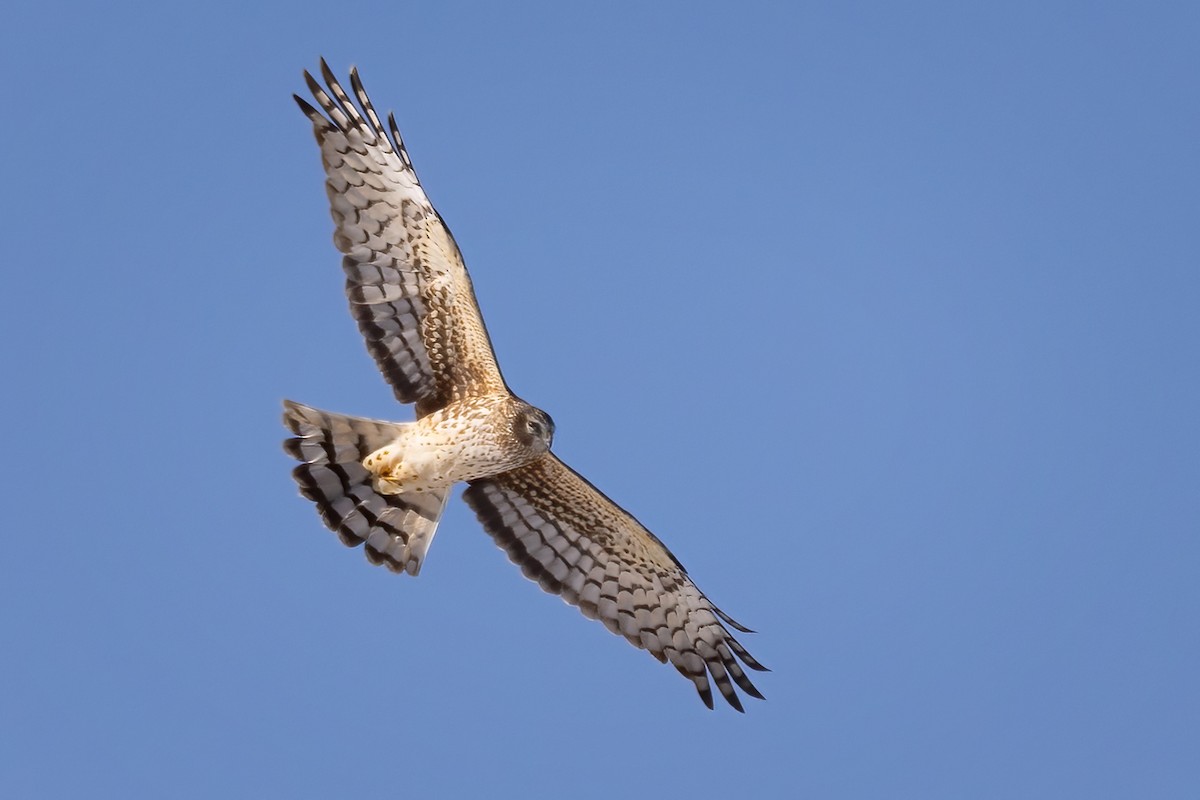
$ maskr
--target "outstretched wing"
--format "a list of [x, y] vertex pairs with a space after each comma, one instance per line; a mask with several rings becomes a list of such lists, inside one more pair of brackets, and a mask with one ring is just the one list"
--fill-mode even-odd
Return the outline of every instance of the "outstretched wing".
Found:
[[601, 621], [612, 631], [664, 662], [668, 661], [694, 683], [705, 705], [713, 707], [709, 676], [727, 701], [740, 712], [743, 708], [733, 684], [752, 697], [762, 698], [737, 661], [755, 670], [766, 670], [737, 642], [725, 625], [749, 632], [715, 607], [693, 583], [682, 566], [653, 533], [550, 453], [532, 464], [493, 477], [472, 481], [464, 496], [488, 532], [530, 579], [537, 581], [542, 588], [579, 607], [584, 615]]
[[348, 300], [368, 348], [401, 403], [416, 402], [419, 417], [466, 397], [505, 389], [459, 248], [420, 185], [392, 115], [388, 117], [390, 134], [385, 130], [354, 69], [349, 76], [358, 106], [349, 98], [323, 59], [321, 68], [328, 92], [306, 71], [305, 76], [320, 111], [298, 96], [294, 98], [313, 124], [326, 174], [326, 187], [335, 224], [334, 243], [342, 253]]

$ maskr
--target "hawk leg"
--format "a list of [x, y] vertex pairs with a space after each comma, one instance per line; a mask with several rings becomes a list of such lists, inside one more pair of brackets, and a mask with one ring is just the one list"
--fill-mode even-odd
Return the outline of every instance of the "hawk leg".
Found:
[[[398, 446], [399, 442], [394, 442], [370, 453], [362, 462], [363, 467], [372, 475], [373, 489], [383, 495], [397, 495], [413, 490], [403, 487], [407, 480], [410, 484], [416, 476], [411, 468], [405, 468], [402, 448]], [[419, 492], [420, 487], [412, 487]]]

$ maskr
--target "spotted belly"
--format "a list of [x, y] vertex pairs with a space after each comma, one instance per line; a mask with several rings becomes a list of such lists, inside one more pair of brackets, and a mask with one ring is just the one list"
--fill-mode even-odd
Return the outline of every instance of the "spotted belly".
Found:
[[511, 395], [475, 398], [448, 406], [405, 426], [395, 440], [373, 452], [363, 460], [363, 466], [375, 476], [375, 489], [383, 494], [400, 494], [446, 489], [454, 484], [501, 473], [527, 463], [539, 454], [530, 453], [513, 435], [514, 416], [520, 411]]

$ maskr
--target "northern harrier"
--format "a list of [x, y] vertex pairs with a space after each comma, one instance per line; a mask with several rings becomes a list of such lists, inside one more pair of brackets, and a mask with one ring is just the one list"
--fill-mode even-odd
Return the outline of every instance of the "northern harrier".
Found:
[[418, 574], [454, 484], [467, 482], [464, 497], [490, 535], [529, 578], [677, 670], [692, 681], [708, 708], [713, 706], [709, 675], [732, 707], [743, 710], [733, 684], [752, 697], [762, 697], [738, 663], [763, 671], [725, 626], [750, 632], [714, 606], [690, 579], [682, 565], [652, 533], [550, 452], [555, 425], [547, 414], [514, 396], [502, 377], [458, 246], [422, 189], [391, 114], [386, 131], [353, 69], [349, 80], [358, 105], [350, 99], [322, 59], [321, 69], [328, 91], [306, 72], [307, 83], [321, 111], [296, 95], [297, 103], [313, 124], [322, 157], [335, 228], [334, 243], [342, 253], [348, 301], [369, 349], [400, 403], [415, 403], [416, 421], [397, 423], [344, 416], [285, 401], [284, 422], [296, 436], [285, 442], [286, 451], [302, 463], [293, 472], [302, 494], [314, 502], [325, 522], [347, 546], [363, 545], [368, 559], [399, 573]]

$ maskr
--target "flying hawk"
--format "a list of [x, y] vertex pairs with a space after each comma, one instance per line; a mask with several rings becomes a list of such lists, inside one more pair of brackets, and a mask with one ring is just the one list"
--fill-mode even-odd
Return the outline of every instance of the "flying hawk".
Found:
[[490, 535], [529, 578], [691, 679], [707, 707], [713, 707], [709, 676], [730, 705], [743, 711], [735, 685], [751, 697], [762, 697], [739, 664], [764, 671], [728, 630], [749, 631], [714, 606], [690, 579], [682, 565], [650, 531], [550, 452], [555, 427], [549, 415], [513, 395], [502, 377], [459, 248], [421, 186], [392, 115], [385, 130], [354, 69], [349, 75], [356, 106], [322, 60], [321, 69], [327, 89], [305, 71], [306, 82], [321, 110], [295, 95], [297, 103], [313, 124], [326, 174], [326, 188], [335, 225], [334, 244], [342, 252], [348, 300], [369, 350], [400, 402], [415, 404], [416, 421], [399, 423], [344, 416], [285, 400], [284, 423], [296, 436], [285, 441], [285, 451], [302, 463], [292, 472], [302, 494], [315, 503], [325, 523], [347, 546], [363, 545], [367, 558], [398, 573], [418, 574], [454, 484], [467, 482], [464, 497]]

